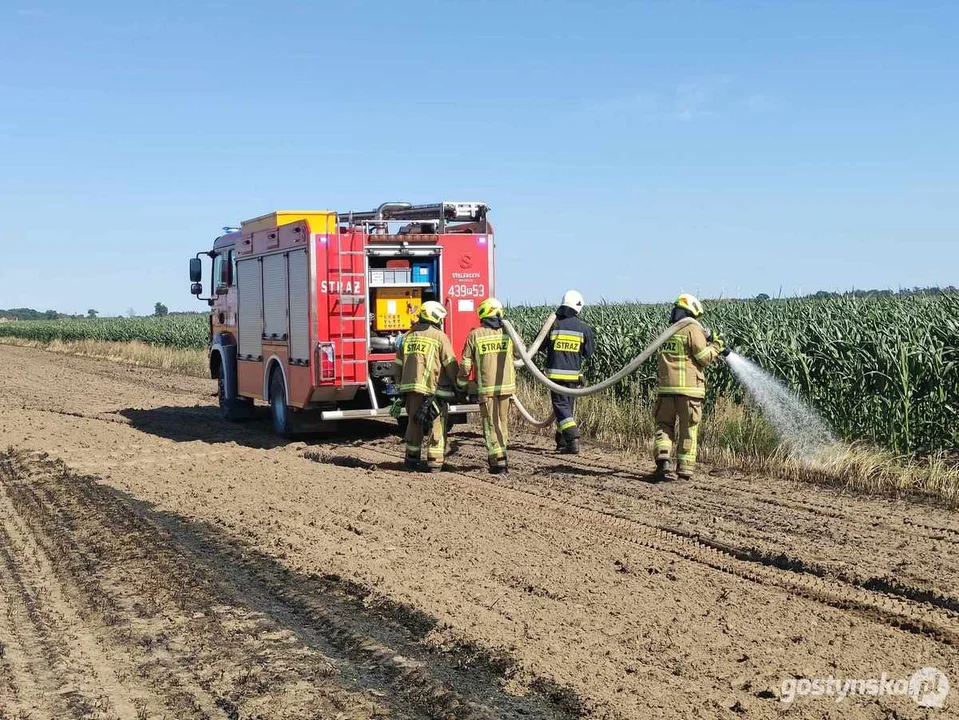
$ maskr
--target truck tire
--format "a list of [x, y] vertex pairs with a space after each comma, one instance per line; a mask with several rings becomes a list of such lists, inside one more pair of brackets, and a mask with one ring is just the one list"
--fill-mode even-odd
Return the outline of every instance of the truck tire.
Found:
[[287, 402], [285, 383], [282, 372], [275, 367], [271, 373], [270, 384], [269, 404], [273, 429], [275, 434], [281, 437], [290, 437], [293, 429], [293, 412]]
[[251, 405], [246, 399], [236, 398], [231, 399], [227, 397], [226, 381], [226, 372], [225, 361], [221, 360], [217, 381], [218, 393], [218, 400], [221, 417], [232, 422], [239, 422], [250, 418]]

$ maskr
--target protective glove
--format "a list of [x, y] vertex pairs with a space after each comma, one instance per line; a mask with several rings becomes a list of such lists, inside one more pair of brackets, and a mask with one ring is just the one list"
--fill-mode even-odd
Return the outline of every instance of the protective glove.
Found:
[[732, 346], [728, 344], [725, 338], [721, 335], [717, 333], [714, 337], [713, 342], [719, 350], [721, 357], [727, 357], [735, 350]]
[[392, 402], [389, 409], [389, 413], [391, 417], [398, 419], [405, 408], [405, 402], [402, 396], [397, 396]]
[[710, 342], [719, 350], [720, 354], [724, 354], [726, 349], [726, 341], [724, 337], [719, 333], [711, 333]]

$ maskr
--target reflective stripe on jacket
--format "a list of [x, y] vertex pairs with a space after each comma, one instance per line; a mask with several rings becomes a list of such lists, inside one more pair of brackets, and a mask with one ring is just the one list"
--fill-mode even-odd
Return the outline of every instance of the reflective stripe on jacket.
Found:
[[516, 391], [513, 344], [498, 318], [487, 318], [480, 327], [473, 329], [469, 334], [465, 344], [457, 382], [461, 389], [467, 389], [470, 375], [475, 368], [477, 393], [480, 398], [489, 396], [512, 395]]
[[454, 388], [458, 369], [458, 365], [450, 340], [442, 330], [430, 324], [422, 322], [414, 326], [411, 332], [404, 336], [394, 360], [394, 376], [397, 382], [397, 389], [403, 393], [415, 392], [449, 399], [455, 396]]
[[658, 367], [658, 394], [663, 395], [681, 395], [696, 398], [705, 398], [705, 379], [703, 369], [720, 357], [720, 347], [714, 343], [707, 342], [702, 326], [698, 324], [691, 324], [684, 327], [663, 344], [659, 352]]
[[582, 361], [591, 356], [595, 345], [593, 328], [580, 319], [576, 313], [569, 308], [561, 307], [556, 313], [557, 319], [550, 332], [548, 341], [544, 343], [546, 351], [546, 365], [545, 374], [549, 379], [561, 381], [577, 382], [581, 380]]

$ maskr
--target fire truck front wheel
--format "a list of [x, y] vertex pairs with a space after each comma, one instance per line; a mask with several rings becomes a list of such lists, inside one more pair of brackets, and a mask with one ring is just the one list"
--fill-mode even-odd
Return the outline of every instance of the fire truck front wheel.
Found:
[[275, 367], [271, 373], [269, 401], [272, 423], [275, 434], [281, 437], [289, 437], [292, 433], [293, 424], [292, 409], [288, 406], [285, 384], [282, 372]]
[[222, 362], [217, 378], [218, 384], [218, 402], [221, 415], [223, 418], [229, 421], [237, 422], [249, 419], [252, 411], [252, 404], [247, 398], [232, 398], [228, 397], [226, 373], [226, 368]]

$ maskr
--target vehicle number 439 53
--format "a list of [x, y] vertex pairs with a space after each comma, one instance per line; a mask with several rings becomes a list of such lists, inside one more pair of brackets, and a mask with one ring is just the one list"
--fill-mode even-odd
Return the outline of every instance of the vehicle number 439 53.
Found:
[[486, 292], [484, 284], [474, 284], [470, 285], [464, 284], [451, 285], [449, 293], [451, 297], [460, 298], [480, 298], [485, 297]]

